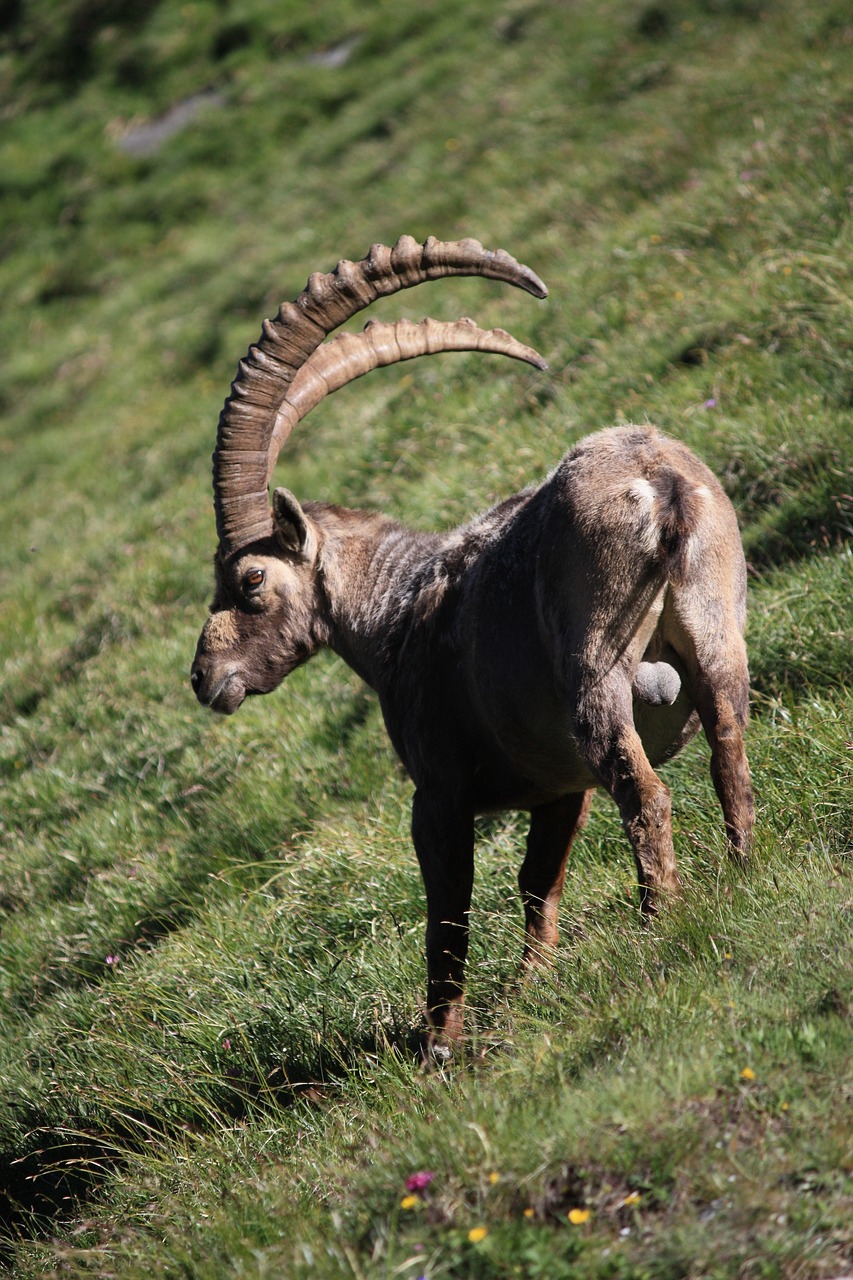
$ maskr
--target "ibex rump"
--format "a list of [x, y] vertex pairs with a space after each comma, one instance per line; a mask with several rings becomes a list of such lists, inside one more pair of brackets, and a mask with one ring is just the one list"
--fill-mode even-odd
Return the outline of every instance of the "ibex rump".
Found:
[[548, 954], [557, 938], [557, 911], [571, 842], [585, 820], [591, 788], [603, 785], [617, 803], [635, 856], [644, 912], [678, 889], [668, 790], [654, 770], [703, 726], [711, 747], [711, 768], [732, 851], [745, 854], [753, 823], [753, 803], [743, 737], [749, 696], [744, 639], [746, 573], [734, 512], [716, 478], [687, 448], [647, 427], [612, 428], [581, 440], [540, 487], [525, 489], [459, 529], [441, 535], [412, 532], [381, 515], [298, 500], [276, 488], [270, 512], [268, 487], [276, 457], [290, 430], [328, 392], [376, 366], [430, 352], [466, 348], [503, 353], [545, 367], [539, 356], [500, 330], [483, 332], [470, 322], [376, 325], [323, 344], [329, 332], [377, 297], [442, 275], [479, 273], [546, 296], [539, 278], [504, 253], [490, 253], [474, 241], [417, 243], [404, 237], [393, 250], [376, 245], [361, 263], [342, 262], [330, 276], [314, 275], [297, 301], [284, 307], [243, 362], [221, 416], [214, 462], [214, 496], [219, 539], [216, 594], [193, 663], [192, 684], [202, 704], [232, 714], [248, 694], [266, 693], [324, 645], [332, 648], [377, 691], [390, 737], [415, 785], [412, 830], [427, 895], [428, 1018], [436, 1051], [459, 1037], [473, 872], [474, 818], [477, 813], [517, 807], [531, 812], [526, 856], [518, 876], [526, 918], [526, 965]]

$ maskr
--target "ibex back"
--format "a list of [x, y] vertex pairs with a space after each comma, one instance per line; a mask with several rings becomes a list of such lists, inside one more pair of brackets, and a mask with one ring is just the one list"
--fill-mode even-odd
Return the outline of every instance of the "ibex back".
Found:
[[529, 269], [472, 241], [418, 243], [404, 236], [393, 249], [376, 245], [361, 263], [342, 262], [330, 275], [314, 275], [295, 303], [284, 306], [242, 363], [221, 416], [214, 460], [214, 498], [219, 540], [216, 594], [192, 664], [192, 685], [202, 704], [230, 715], [249, 694], [266, 693], [323, 646], [331, 647], [377, 692], [391, 740], [415, 785], [412, 830], [427, 896], [427, 1013], [432, 1051], [442, 1054], [461, 1034], [476, 814], [509, 808], [531, 811], [526, 854], [518, 877], [526, 920], [525, 966], [546, 959], [557, 939], [557, 914], [571, 842], [585, 821], [591, 789], [603, 785], [619, 809], [637, 863], [642, 911], [649, 914], [679, 888], [671, 831], [669, 791], [654, 770], [703, 727], [711, 748], [711, 769], [732, 852], [745, 855], [753, 823], [753, 801], [743, 737], [748, 708], [748, 672], [744, 641], [746, 572], [734, 511], [717, 480], [689, 449], [647, 427], [615, 427], [582, 440], [540, 486], [524, 490], [453, 532], [422, 535], [381, 516], [318, 502], [302, 505], [284, 488], [267, 493], [277, 454], [295, 424], [328, 392], [379, 365], [438, 351], [466, 349], [502, 353], [545, 368], [541, 357], [500, 330], [481, 331], [471, 321], [369, 324], [363, 333], [323, 341], [335, 327], [379, 296], [445, 275], [484, 275], [545, 296], [545, 287]]

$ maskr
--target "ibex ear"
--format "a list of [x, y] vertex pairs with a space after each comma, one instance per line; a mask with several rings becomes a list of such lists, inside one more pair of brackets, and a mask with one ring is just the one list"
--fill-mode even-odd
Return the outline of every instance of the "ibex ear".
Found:
[[305, 556], [310, 555], [313, 541], [308, 521], [296, 497], [286, 488], [276, 488], [273, 495], [273, 513], [277, 536], [284, 549], [296, 552]]

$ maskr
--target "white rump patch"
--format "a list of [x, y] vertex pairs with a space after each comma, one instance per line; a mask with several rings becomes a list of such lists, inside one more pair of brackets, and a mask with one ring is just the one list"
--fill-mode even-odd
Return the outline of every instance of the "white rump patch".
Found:
[[704, 485], [699, 485], [694, 490], [694, 495], [704, 500], [711, 497], [711, 492], [708, 487]]
[[628, 496], [639, 509], [636, 514], [636, 530], [640, 545], [646, 554], [653, 554], [657, 549], [659, 538], [659, 531], [657, 522], [653, 517], [656, 495], [654, 488], [647, 479], [640, 477], [631, 482], [627, 491]]
[[629, 495], [635, 502], [642, 503], [649, 507], [653, 504], [655, 497], [655, 492], [650, 482], [644, 478], [640, 477], [631, 482], [628, 491]]

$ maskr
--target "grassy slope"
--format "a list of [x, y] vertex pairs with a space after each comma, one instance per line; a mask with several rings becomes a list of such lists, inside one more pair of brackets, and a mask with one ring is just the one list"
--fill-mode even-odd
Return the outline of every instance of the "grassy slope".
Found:
[[[828, 1275], [853, 1260], [850, 882], [851, 423], [850, 305], [851, 28], [845, 5], [689, 0], [667, 9], [628, 3], [325, 4], [321, 6], [42, 4], [4, 16], [2, 194], [0, 653], [1, 909], [0, 1182], [16, 1272], [126, 1275], [537, 1276]], [[379, 313], [463, 315], [510, 328], [548, 354], [551, 379], [462, 357], [376, 376], [324, 408], [288, 450], [287, 481], [298, 493], [376, 505], [422, 526], [450, 523], [542, 472], [588, 427], [648, 417], [696, 447], [725, 480], [741, 517], [753, 574], [750, 640], [756, 699], [750, 746], [761, 813], [754, 869], [744, 880], [728, 872], [702, 743], [669, 768], [689, 898], [650, 934], [638, 930], [626, 848], [610, 805], [599, 802], [579, 854], [557, 972], [529, 993], [511, 990], [520, 926], [514, 891], [522, 819], [484, 824], [475, 903], [471, 1061], [440, 1077], [420, 1077], [406, 1052], [422, 985], [422, 898], [407, 839], [408, 786], [391, 759], [374, 701], [338, 661], [323, 658], [225, 724], [195, 708], [185, 677], [208, 591], [212, 531], [207, 460], [221, 397], [261, 318], [319, 268], [401, 233], [478, 236], [519, 254], [549, 282], [553, 297], [542, 307], [481, 282], [447, 282]], [[151, 157], [129, 158], [114, 147], [127, 125], [213, 84], [227, 99]], [[305, 62], [311, 52], [357, 34], [362, 42], [337, 71]], [[399, 1209], [405, 1175], [423, 1167], [437, 1176], [415, 1209]]]

